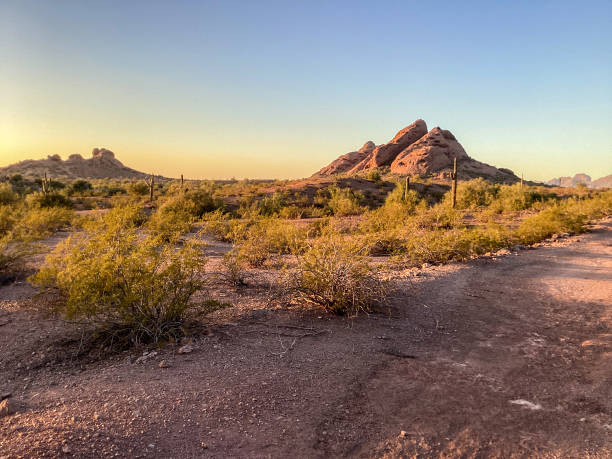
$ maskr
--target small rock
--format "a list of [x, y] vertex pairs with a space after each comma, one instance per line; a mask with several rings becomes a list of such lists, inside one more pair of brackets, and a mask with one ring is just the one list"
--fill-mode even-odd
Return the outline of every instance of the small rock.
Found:
[[14, 405], [8, 397], [1, 402], [0, 403], [0, 418], [11, 415], [11, 414], [15, 413], [16, 410]]
[[157, 355], [157, 352], [153, 351], [148, 353], [146, 352], [140, 357], [135, 360], [136, 365], [137, 364], [140, 364], [145, 362], [153, 358]]
[[543, 407], [539, 404], [535, 403], [522, 399], [516, 399], [518, 400], [513, 400], [509, 401], [509, 403], [525, 407], [526, 408], [533, 410], [541, 410], [542, 408]]
[[521, 244], [516, 245], [512, 246], [511, 250], [514, 251], [518, 251], [526, 249], [524, 248], [526, 247]]
[[208, 447], [209, 446], [205, 443], [207, 442], [201, 442], [201, 446], [203, 449], [207, 449]]
[[511, 253], [510, 250], [506, 249], [500, 249], [502, 250], [498, 250], [495, 254], [497, 256], [502, 256], [509, 255]]
[[402, 430], [400, 433], [400, 437], [404, 438], [408, 436], [407, 432]]
[[178, 354], [184, 354], [191, 353], [194, 349], [194, 347], [190, 344], [186, 344], [178, 349]]
[[100, 416], [97, 412], [93, 414], [93, 420], [96, 421], [100, 419]]
[[161, 368], [168, 368], [169, 366], [166, 361], [167, 360], [163, 360], [161, 361], [160, 361], [158, 365], [160, 369]]
[[71, 450], [69, 446], [68, 445], [64, 445], [62, 448], [62, 452], [65, 454], [67, 454], [71, 453]]
[[423, 268], [421, 269], [426, 269], [430, 267], [431, 265], [428, 263], [423, 263], [421, 267]]

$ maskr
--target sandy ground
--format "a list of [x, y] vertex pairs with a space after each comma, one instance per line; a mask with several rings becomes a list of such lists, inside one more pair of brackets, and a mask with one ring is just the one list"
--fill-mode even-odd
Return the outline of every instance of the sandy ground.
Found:
[[8, 398], [18, 413], [0, 418], [0, 457], [279, 457], [580, 457], [611, 457], [612, 451], [612, 220], [594, 226], [591, 233], [496, 259], [481, 259], [400, 275], [389, 313], [347, 319], [299, 308], [269, 308], [261, 300], [265, 286], [225, 292], [238, 306], [215, 316], [206, 333], [193, 338], [193, 353], [177, 354], [178, 345], [169, 345], [137, 361], [145, 349], [95, 358], [83, 351], [79, 331], [60, 321], [47, 319], [23, 307], [35, 291], [24, 282], [0, 288], [0, 396]]

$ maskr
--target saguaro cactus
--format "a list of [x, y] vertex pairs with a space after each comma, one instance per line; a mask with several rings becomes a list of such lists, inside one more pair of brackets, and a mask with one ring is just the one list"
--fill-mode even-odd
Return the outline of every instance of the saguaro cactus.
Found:
[[47, 172], [45, 172], [44, 177], [41, 181], [41, 186], [43, 194], [47, 195], [49, 193], [50, 189], [50, 185], [49, 181], [47, 177]]
[[456, 208], [456, 202], [457, 180], [457, 160], [458, 159], [454, 158], [453, 168], [453, 172], [451, 174], [452, 183], [451, 184], [451, 190], [452, 208]]
[[408, 176], [406, 176], [405, 181], [404, 196], [403, 196], [405, 203], [408, 199], [408, 193], [410, 184], [410, 180]]
[[145, 180], [149, 188], [150, 201], [152, 202], [153, 201], [154, 193], [154, 176], [152, 173], [149, 178], [150, 179]]

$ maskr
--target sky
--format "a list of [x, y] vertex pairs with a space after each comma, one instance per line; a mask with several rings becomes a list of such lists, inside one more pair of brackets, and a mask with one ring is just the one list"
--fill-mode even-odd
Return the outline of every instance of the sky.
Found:
[[149, 173], [194, 178], [296, 178], [308, 176], [341, 154], [359, 148], [367, 139], [382, 144], [417, 118], [425, 119], [430, 129], [436, 126], [451, 130], [471, 157], [538, 181], [584, 171], [596, 179], [612, 172], [612, 1], [364, 1], [138, 1], [52, 1], [0, 0], [0, 168], [22, 159], [39, 159], [51, 154], [89, 156], [94, 146], [110, 148], [124, 164]]

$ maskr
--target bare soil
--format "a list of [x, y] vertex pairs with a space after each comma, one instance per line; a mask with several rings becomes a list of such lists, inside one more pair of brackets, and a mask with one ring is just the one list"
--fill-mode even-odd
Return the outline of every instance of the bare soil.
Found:
[[[593, 226], [591, 233], [554, 242], [515, 254], [398, 273], [394, 298], [388, 312], [347, 319], [304, 308], [274, 308], [265, 303], [265, 281], [253, 278], [251, 287], [243, 289], [224, 288], [221, 294], [237, 306], [213, 315], [205, 331], [192, 337], [192, 353], [178, 354], [179, 344], [101, 356], [89, 350], [76, 326], [45, 317], [27, 307], [36, 290], [23, 281], [0, 288], [0, 396], [7, 397], [18, 413], [0, 418], [0, 457], [319, 457], [340, 456], [363, 457], [611, 457], [612, 450], [612, 219]], [[219, 256], [227, 247], [212, 247], [211, 256]]]

